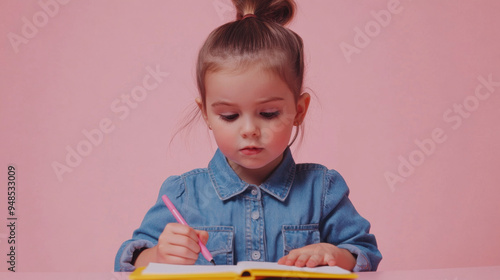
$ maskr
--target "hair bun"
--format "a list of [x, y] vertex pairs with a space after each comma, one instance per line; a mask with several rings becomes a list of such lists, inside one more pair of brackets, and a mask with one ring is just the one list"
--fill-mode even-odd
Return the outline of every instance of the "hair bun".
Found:
[[236, 8], [236, 19], [240, 20], [247, 14], [255, 14], [257, 18], [258, 18], [264, 21], [268, 21], [277, 23], [281, 25], [285, 25], [291, 21], [294, 15], [296, 6], [295, 2], [292, 0], [232, 0], [232, 1]]

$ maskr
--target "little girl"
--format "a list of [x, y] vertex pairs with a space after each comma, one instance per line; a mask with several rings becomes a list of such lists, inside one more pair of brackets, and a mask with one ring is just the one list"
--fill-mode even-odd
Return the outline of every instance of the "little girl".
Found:
[[[295, 9], [294, 0], [233, 0], [237, 12], [236, 21], [222, 25], [210, 34], [199, 53], [197, 65], [197, 81], [200, 95], [196, 102], [207, 126], [212, 132], [219, 148], [206, 168], [193, 170], [179, 176], [171, 176], [162, 185], [156, 203], [148, 212], [131, 239], [123, 243], [116, 256], [115, 271], [129, 271], [152, 262], [176, 264], [210, 264], [200, 253], [198, 239], [202, 241], [211, 253], [216, 264], [235, 264], [240, 261], [266, 261], [289, 265], [312, 267], [326, 265], [336, 265], [352, 271], [376, 270], [381, 258], [374, 236], [369, 233], [370, 223], [359, 215], [348, 198], [349, 190], [340, 174], [319, 164], [295, 164], [289, 147], [294, 140], [307, 112], [311, 95], [302, 92], [304, 69], [302, 38], [284, 26], [292, 19]], [[190, 225], [178, 224], [161, 199], [165, 193]]]

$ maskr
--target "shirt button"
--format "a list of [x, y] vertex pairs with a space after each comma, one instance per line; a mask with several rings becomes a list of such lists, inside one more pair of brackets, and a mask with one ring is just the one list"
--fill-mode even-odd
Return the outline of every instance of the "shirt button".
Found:
[[259, 219], [260, 215], [258, 211], [253, 211], [251, 215], [251, 218], [255, 220]]
[[253, 251], [252, 254], [252, 258], [253, 260], [257, 260], [260, 259], [261, 255], [259, 251]]
[[257, 189], [252, 189], [251, 194], [253, 195], [257, 195], [258, 193]]

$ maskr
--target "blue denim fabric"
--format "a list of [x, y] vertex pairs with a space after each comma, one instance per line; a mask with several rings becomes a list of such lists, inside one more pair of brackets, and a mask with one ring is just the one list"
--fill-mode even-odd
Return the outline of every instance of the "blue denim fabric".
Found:
[[[376, 270], [382, 256], [378, 249], [374, 235], [369, 233], [370, 223], [359, 215], [348, 198], [349, 190], [340, 174], [319, 164], [295, 164], [289, 149], [285, 150], [283, 161], [264, 183], [259, 186], [248, 184], [241, 180], [228, 164], [224, 155], [218, 149], [207, 168], [193, 170], [179, 176], [170, 176], [162, 185], [155, 205], [147, 212], [141, 225], [133, 234], [132, 239], [124, 242], [119, 249], [115, 261], [115, 271], [132, 271], [135, 267], [130, 263], [134, 251], [145, 247], [150, 248], [157, 244], [157, 240], [167, 223], [177, 222], [161, 199], [163, 193], [168, 196], [191, 227], [207, 231], [209, 235], [207, 246], [217, 264], [235, 264], [240, 261], [266, 261], [275, 262], [294, 249], [320, 242], [326, 242], [348, 250], [358, 258], [354, 271]], [[200, 253], [196, 264], [205, 265], [209, 264]]]

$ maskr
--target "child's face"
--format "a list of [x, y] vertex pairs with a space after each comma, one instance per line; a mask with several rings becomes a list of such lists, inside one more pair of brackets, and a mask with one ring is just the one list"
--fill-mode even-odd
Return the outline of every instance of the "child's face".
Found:
[[202, 108], [201, 99], [196, 100], [202, 111], [206, 122], [212, 130], [219, 149], [227, 158], [229, 163], [238, 175], [247, 172], [253, 174], [260, 173], [260, 177], [266, 176], [280, 163], [284, 151], [289, 143], [294, 124], [301, 123], [306, 112], [309, 101], [309, 94], [303, 94], [296, 104], [292, 92], [281, 78], [269, 71], [264, 71], [258, 66], [253, 66], [242, 72], [219, 71], [214, 73], [207, 73], [205, 78], [206, 96], [206, 108]]

